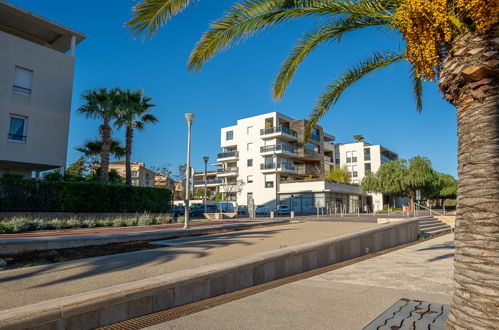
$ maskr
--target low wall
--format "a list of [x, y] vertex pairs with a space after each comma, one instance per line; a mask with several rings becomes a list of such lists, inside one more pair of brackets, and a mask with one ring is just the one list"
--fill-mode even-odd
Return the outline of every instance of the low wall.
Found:
[[435, 216], [438, 220], [445, 223], [453, 228], [455, 228], [455, 226], [456, 216]]
[[[52, 219], [67, 219], [71, 218], [88, 219], [103, 219], [110, 218], [123, 217], [128, 218], [137, 216], [137, 214], [143, 214], [141, 213], [83, 213], [61, 212], [0, 212], [0, 221], [12, 218], [13, 217], [27, 217], [31, 218]], [[153, 216], [157, 216], [172, 217], [172, 213], [147, 213]]]
[[283, 224], [290, 221], [282, 218], [282, 220], [266, 221], [259, 221], [240, 223], [227, 224], [205, 227], [195, 227], [187, 230], [181, 229], [152, 230], [147, 232], [137, 232], [117, 234], [101, 235], [61, 236], [45, 237], [23, 238], [12, 238], [0, 239], [0, 254], [7, 254], [31, 251], [70, 248], [88, 246], [103, 245], [113, 243], [119, 243], [137, 241], [143, 241], [169, 239], [183, 237], [204, 235], [222, 230], [226, 230], [230, 231], [248, 229], [257, 226], [264, 225]]
[[417, 218], [357, 232], [257, 254], [251, 256], [167, 274], [93, 291], [3, 311], [0, 314], [0, 329], [87, 329], [99, 327], [223, 294], [339, 262], [413, 241], [417, 240], [419, 224]]

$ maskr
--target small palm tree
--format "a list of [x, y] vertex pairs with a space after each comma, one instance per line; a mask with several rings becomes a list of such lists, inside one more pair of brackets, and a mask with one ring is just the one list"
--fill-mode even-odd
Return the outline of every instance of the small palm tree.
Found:
[[119, 128], [125, 127], [125, 152], [126, 185], [132, 185], [131, 166], [131, 158], [134, 133], [136, 129], [140, 131], [144, 130], [146, 124], [158, 122], [157, 118], [151, 114], [149, 112], [154, 105], [150, 104], [152, 97], [145, 97], [142, 90], [132, 91], [127, 90], [123, 91], [120, 91], [120, 107], [118, 116], [114, 124]]
[[[422, 79], [438, 79], [438, 85], [445, 98], [457, 108], [459, 142], [458, 146], [459, 180], [456, 230], [455, 281], [452, 307], [447, 326], [453, 329], [464, 327], [476, 329], [496, 328], [498, 323], [497, 304], [499, 297], [499, 96], [498, 88], [499, 80], [499, 2], [491, 0], [246, 0], [235, 4], [219, 19], [213, 22], [196, 46], [189, 59], [189, 69], [198, 70], [217, 53], [259, 32], [296, 19], [313, 16], [322, 18], [316, 29], [306, 34], [299, 40], [277, 74], [273, 88], [274, 98], [280, 99], [303, 60], [319, 45], [340, 40], [351, 32], [368, 28], [397, 31], [405, 41], [405, 47], [398, 50], [375, 53], [343, 73], [326, 86], [310, 115], [307, 134], [331, 108], [346, 89], [366, 75], [407, 59], [409, 63], [417, 110], [422, 110]], [[159, 27], [194, 1], [190, 0], [141, 0], [134, 8], [129, 27], [136, 35], [153, 36]]]
[[117, 117], [118, 101], [119, 101], [117, 88], [109, 90], [105, 88], [99, 88], [101, 89], [88, 90], [83, 93], [82, 97], [85, 102], [86, 103], [79, 107], [78, 112], [89, 118], [102, 120], [102, 123], [99, 128], [101, 148], [101, 171], [100, 180], [103, 184], [108, 182], [109, 162], [110, 151], [112, 143], [112, 133], [111, 122]]

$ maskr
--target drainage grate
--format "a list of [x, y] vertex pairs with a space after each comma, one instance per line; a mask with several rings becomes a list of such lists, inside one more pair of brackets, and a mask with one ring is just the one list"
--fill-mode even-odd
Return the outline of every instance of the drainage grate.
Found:
[[416, 241], [392, 248], [359, 257], [312, 270], [250, 287], [188, 304], [157, 312], [149, 314], [132, 319], [109, 325], [98, 329], [109, 330], [129, 330], [140, 329], [159, 324], [202, 311], [268, 290], [287, 284], [312, 277], [347, 266], [409, 246], [420, 243], [422, 241]]

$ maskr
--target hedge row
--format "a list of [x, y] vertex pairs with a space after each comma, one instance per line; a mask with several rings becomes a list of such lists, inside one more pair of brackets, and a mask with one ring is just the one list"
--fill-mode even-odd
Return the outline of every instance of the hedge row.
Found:
[[50, 181], [4, 177], [0, 181], [0, 211], [9, 212], [150, 212], [157, 213], [169, 211], [171, 193], [169, 189], [148, 187], [141, 187], [118, 185], [108, 185], [99, 183]]

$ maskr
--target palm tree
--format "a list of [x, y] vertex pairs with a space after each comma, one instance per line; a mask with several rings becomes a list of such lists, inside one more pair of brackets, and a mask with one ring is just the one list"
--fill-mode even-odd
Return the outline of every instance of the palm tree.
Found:
[[83, 114], [88, 118], [99, 119], [103, 121], [99, 128], [101, 147], [101, 173], [100, 180], [103, 184], [108, 182], [109, 163], [109, 158], [112, 141], [111, 134], [112, 134], [111, 121], [115, 119], [117, 115], [118, 103], [118, 89], [113, 89], [109, 90], [105, 88], [99, 88], [101, 89], [88, 90], [83, 93], [82, 97], [85, 102], [77, 111]]
[[[422, 81], [436, 79], [445, 99], [456, 106], [458, 121], [458, 171], [459, 175], [457, 217], [455, 237], [455, 281], [452, 306], [447, 325], [451, 329], [463, 328], [484, 329], [495, 328], [499, 321], [497, 312], [499, 297], [499, 96], [498, 88], [499, 74], [498, 66], [499, 60], [499, 3], [492, 0], [246, 0], [233, 5], [222, 17], [213, 22], [197, 44], [189, 59], [189, 69], [200, 70], [203, 64], [217, 53], [259, 32], [296, 19], [313, 16], [322, 18], [317, 28], [299, 39], [278, 73], [273, 86], [274, 97], [280, 100], [303, 60], [320, 44], [338, 41], [350, 32], [367, 28], [399, 31], [405, 42], [405, 49], [374, 53], [355, 66], [347, 70], [325, 87], [310, 115], [307, 134], [334, 105], [347, 88], [368, 74], [405, 60], [410, 64], [410, 73], [418, 111], [422, 110]], [[134, 7], [129, 26], [133, 34], [152, 37], [163, 24], [194, 1], [186, 0], [142, 0]]]
[[126, 182], [127, 186], [132, 184], [131, 167], [131, 159], [133, 138], [135, 129], [142, 131], [147, 123], [155, 123], [159, 120], [151, 114], [149, 112], [154, 105], [149, 103], [152, 98], [143, 96], [143, 90], [134, 91], [126, 90], [124, 91], [120, 91], [120, 107], [119, 114], [114, 124], [119, 128], [125, 127], [125, 148], [126, 152], [125, 156]]

